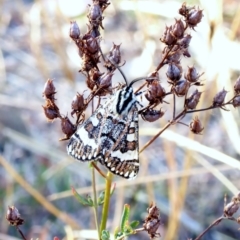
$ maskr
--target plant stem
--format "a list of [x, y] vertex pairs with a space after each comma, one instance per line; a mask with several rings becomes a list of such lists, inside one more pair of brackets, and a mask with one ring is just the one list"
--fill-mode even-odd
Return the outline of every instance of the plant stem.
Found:
[[100, 234], [98, 220], [98, 210], [97, 197], [96, 188], [95, 173], [95, 169], [96, 168], [92, 167], [92, 178], [93, 194], [93, 199], [94, 205], [93, 210], [94, 214], [95, 224], [97, 229], [98, 235], [98, 239], [100, 239]]
[[106, 225], [107, 221], [109, 208], [110, 198], [111, 188], [113, 175], [112, 173], [108, 171], [106, 180], [105, 190], [104, 201], [102, 213], [102, 216], [100, 229], [100, 233], [101, 235], [102, 231], [106, 229]]

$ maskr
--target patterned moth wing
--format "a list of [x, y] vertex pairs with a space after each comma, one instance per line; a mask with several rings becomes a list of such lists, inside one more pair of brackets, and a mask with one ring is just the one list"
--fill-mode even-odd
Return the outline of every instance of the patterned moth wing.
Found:
[[138, 132], [138, 114], [137, 101], [131, 86], [127, 86], [122, 89], [117, 91], [113, 96], [102, 105], [100, 105], [96, 111], [81, 125], [71, 138], [67, 147], [68, 154], [80, 161], [98, 161], [109, 169], [113, 173], [122, 177], [131, 179], [135, 177], [139, 171]]

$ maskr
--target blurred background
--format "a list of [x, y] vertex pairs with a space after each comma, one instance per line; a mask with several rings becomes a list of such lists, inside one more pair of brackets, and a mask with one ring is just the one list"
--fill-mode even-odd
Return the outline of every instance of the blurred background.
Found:
[[[42, 109], [44, 102], [42, 95], [44, 84], [48, 78], [53, 79], [57, 92], [57, 103], [62, 113], [70, 116], [72, 99], [77, 92], [82, 93], [86, 88], [84, 75], [79, 72], [81, 61], [75, 45], [69, 38], [69, 20], [76, 20], [83, 34], [87, 31], [87, 12], [90, 1], [58, 0], [44, 1], [18, 0], [14, 1], [2, 0], [0, 10], [0, 190], [0, 239], [6, 240], [21, 239], [15, 228], [10, 226], [5, 218], [8, 206], [15, 205], [25, 221], [21, 228], [27, 239], [52, 239], [55, 235], [62, 239], [96, 239], [93, 213], [91, 208], [80, 205], [72, 195], [71, 186], [77, 188], [79, 193], [85, 196], [92, 194], [91, 179], [89, 165], [72, 160], [66, 153], [66, 141], [59, 141], [63, 136], [59, 120], [47, 122]], [[141, 168], [138, 177], [131, 182], [115, 176], [116, 190], [111, 200], [108, 228], [113, 231], [119, 224], [124, 203], [131, 204], [131, 219], [143, 222], [148, 205], [153, 201], [160, 208], [162, 224], [159, 230], [163, 239], [172, 240], [184, 240], [196, 237], [209, 225], [223, 213], [225, 193], [229, 202], [240, 187], [240, 166], [239, 109], [230, 106], [228, 112], [217, 109], [186, 116], [184, 120], [187, 124], [197, 115], [205, 128], [202, 135], [193, 135], [186, 126], [180, 125], [173, 126], [159, 138], [140, 155]], [[239, 58], [240, 54], [240, 2], [235, 0], [206, 0], [198, 1], [185, 1], [189, 5], [195, 5], [202, 9], [204, 16], [201, 23], [191, 32], [192, 38], [189, 51], [192, 58], [182, 58], [183, 71], [194, 65], [200, 73], [205, 72], [201, 78], [204, 84], [201, 89], [203, 93], [198, 108], [210, 106], [216, 93], [224, 89], [228, 91], [227, 100], [233, 96], [233, 86], [240, 72]], [[149, 1], [114, 0], [104, 13], [101, 47], [104, 53], [108, 52], [114, 43], [121, 44], [122, 58], [126, 63], [122, 68], [129, 81], [148, 74], [155, 69], [160, 61], [164, 44], [159, 41], [166, 27], [175, 22], [174, 18], [180, 18], [178, 11], [184, 1], [168, 0]], [[170, 96], [162, 107], [166, 112], [162, 120], [152, 123], [140, 121], [140, 148], [158, 132], [172, 117], [171, 101]], [[224, 221], [210, 231], [202, 239], [223, 240], [240, 239], [239, 226], [235, 222]], [[169, 88], [163, 67], [160, 72], [160, 77], [164, 87]], [[104, 180], [97, 175], [97, 191], [104, 189]], [[123, 82], [122, 76], [116, 72], [113, 77], [114, 83]], [[148, 239], [147, 233], [141, 233], [129, 239]]]

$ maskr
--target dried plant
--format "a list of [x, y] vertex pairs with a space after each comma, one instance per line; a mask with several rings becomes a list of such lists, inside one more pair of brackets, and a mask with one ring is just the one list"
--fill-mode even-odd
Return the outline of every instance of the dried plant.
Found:
[[[166, 27], [161, 37], [159, 43], [164, 45], [162, 56], [154, 70], [145, 77], [137, 76], [138, 78], [131, 83], [129, 87], [124, 88], [125, 84], [120, 83], [116, 86], [112, 86], [112, 81], [115, 71], [120, 71], [127, 85], [126, 78], [120, 67], [126, 63], [122, 60], [120, 47], [124, 49], [124, 45], [113, 43], [112, 49], [107, 53], [103, 53], [101, 47], [102, 38], [101, 33], [104, 29], [104, 13], [107, 9], [110, 3], [108, 0], [94, 0], [89, 7], [87, 15], [88, 21], [87, 25], [89, 30], [83, 34], [75, 21], [71, 21], [69, 35], [75, 44], [77, 50], [82, 62], [79, 72], [84, 75], [87, 88], [84, 94], [76, 93], [71, 104], [71, 115], [76, 118], [73, 124], [66, 114], [61, 113], [61, 107], [57, 105], [56, 96], [57, 92], [51, 79], [48, 79], [44, 87], [43, 95], [45, 99], [45, 103], [43, 109], [46, 116], [49, 121], [59, 118], [61, 122], [62, 131], [65, 135], [61, 140], [69, 140], [77, 130], [79, 125], [85, 124], [85, 111], [89, 108], [93, 112], [102, 107], [102, 102], [106, 101], [121, 92], [122, 89], [127, 89], [124, 94], [129, 95], [133, 83], [141, 79], [145, 79], [145, 81], [134, 93], [135, 96], [142, 94], [148, 102], [144, 107], [139, 101], [138, 113], [144, 121], [151, 122], [157, 121], [165, 114], [166, 108], [172, 112], [172, 117], [158, 133], [139, 150], [139, 154], [149, 147], [167, 128], [178, 123], [188, 127], [191, 132], [195, 134], [203, 134], [204, 127], [199, 116], [192, 116], [193, 120], [189, 123], [184, 123], [183, 121], [186, 115], [190, 114], [203, 112], [217, 108], [227, 111], [227, 105], [232, 105], [237, 108], [240, 104], [240, 78], [238, 78], [234, 86], [234, 94], [227, 102], [225, 99], [228, 92], [224, 89], [217, 93], [207, 107], [203, 108], [198, 108], [198, 103], [204, 94], [201, 90], [203, 83], [201, 79], [203, 73], [199, 73], [194, 66], [183, 69], [182, 62], [186, 58], [191, 58], [189, 47], [191, 40], [191, 30], [197, 31], [197, 27], [203, 16], [203, 11], [197, 7], [189, 7], [184, 2], [179, 10], [180, 18], [175, 20], [175, 23]], [[112, 167], [111, 163], [107, 166], [110, 171], [106, 174], [99, 167], [96, 162], [92, 162], [93, 170], [93, 189], [94, 194], [93, 199], [89, 196], [87, 198], [80, 195], [73, 188], [73, 194], [80, 203], [86, 206], [90, 206], [94, 208], [96, 226], [98, 233], [99, 239], [110, 239], [110, 233], [105, 229], [109, 211], [109, 204], [110, 198], [114, 191], [114, 187], [112, 187], [113, 172], [122, 175], [120, 171], [116, 171], [117, 166]], [[135, 221], [128, 223], [130, 208], [129, 204], [124, 206], [123, 214], [120, 226], [114, 234], [115, 239], [124, 239], [127, 235], [135, 234], [141, 231], [146, 231], [151, 239], [160, 236], [158, 229], [162, 222], [160, 219], [160, 211], [157, 206], [152, 203], [147, 210], [148, 214], [141, 228], [136, 228], [139, 223]], [[224, 219], [233, 220], [239, 223], [239, 218], [234, 218], [233, 216], [239, 208], [239, 193], [232, 201], [225, 206], [222, 217], [216, 220], [214, 223], [195, 239], [199, 239], [212, 227], [218, 224]], [[106, 179], [106, 184], [105, 191], [97, 198], [96, 194], [94, 168]], [[74, 154], [83, 156], [79, 159], [84, 161], [89, 155], [88, 161], [92, 158], [92, 153], [88, 153], [87, 157], [83, 153], [86, 149], [77, 149]], [[97, 211], [97, 207], [103, 204], [101, 219], [101, 223], [99, 224]], [[162, 71], [164, 66], [167, 66], [166, 77], [160, 79], [158, 71]], [[93, 109], [91, 103], [94, 99], [98, 99], [98, 106]], [[89, 124], [88, 131], [94, 135], [93, 131], [94, 125]], [[176, 105], [183, 98], [183, 103], [181, 107]], [[168, 82], [168, 88], [163, 87], [163, 82]], [[110, 153], [103, 153], [106, 160]], [[74, 147], [79, 148], [80, 144], [76, 143]], [[172, 104], [167, 103], [172, 98]], [[134, 147], [130, 144], [128, 148]], [[99, 64], [103, 62], [103, 67]], [[128, 170], [126, 176], [128, 177]]]

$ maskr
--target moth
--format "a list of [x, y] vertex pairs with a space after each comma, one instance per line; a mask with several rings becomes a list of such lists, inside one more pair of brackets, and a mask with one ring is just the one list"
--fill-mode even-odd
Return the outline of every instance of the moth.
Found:
[[98, 161], [112, 172], [112, 173], [128, 179], [132, 179], [136, 177], [139, 171], [139, 137], [138, 133], [139, 129], [138, 118], [138, 109], [137, 104], [141, 104], [137, 100], [132, 87], [133, 83], [140, 79], [136, 79], [126, 86], [116, 91], [104, 104], [99, 106], [85, 122], [79, 126], [75, 133], [71, 137], [67, 147], [68, 154], [74, 158], [81, 161]]

